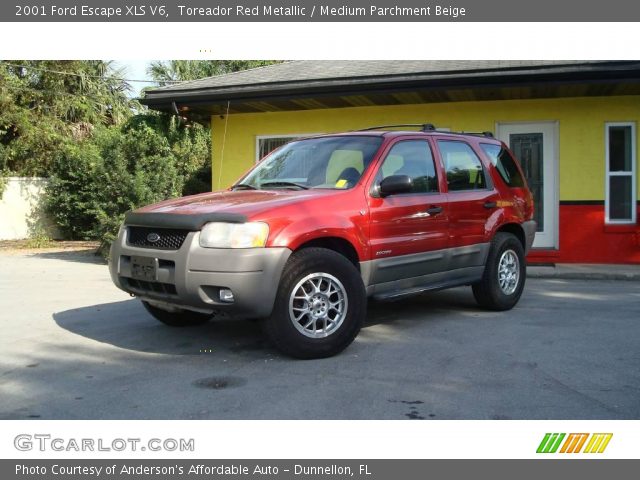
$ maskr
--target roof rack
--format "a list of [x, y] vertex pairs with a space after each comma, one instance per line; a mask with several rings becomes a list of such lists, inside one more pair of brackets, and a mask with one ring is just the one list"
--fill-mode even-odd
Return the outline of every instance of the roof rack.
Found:
[[457, 135], [463, 135], [480, 136], [490, 138], [495, 138], [493, 132], [489, 131], [478, 132], [456, 131], [446, 131], [442, 130], [442, 131], [437, 132], [442, 134]]
[[[421, 132], [433, 132], [437, 131], [436, 126], [430, 123], [423, 124], [395, 124], [376, 126], [366, 128], [357, 130], [355, 131], [365, 131], [382, 130], [391, 128], [408, 127], [419, 127]], [[489, 138], [495, 138], [493, 132], [489, 131], [477, 132], [467, 132], [463, 131], [459, 132], [451, 131], [444, 131], [440, 132], [444, 134], [461, 135], [466, 135], [481, 136]]]
[[465, 135], [470, 135], [481, 136], [491, 138], [495, 138], [493, 132], [489, 131], [477, 132], [466, 132], [462, 131], [464, 132], [448, 132], [451, 133], [459, 133]]
[[423, 124], [399, 124], [385, 125], [370, 127], [358, 130], [356, 131], [365, 131], [380, 130], [389, 128], [410, 127], [420, 127], [423, 132], [431, 131], [435, 131], [437, 129], [433, 124], [427, 123]]

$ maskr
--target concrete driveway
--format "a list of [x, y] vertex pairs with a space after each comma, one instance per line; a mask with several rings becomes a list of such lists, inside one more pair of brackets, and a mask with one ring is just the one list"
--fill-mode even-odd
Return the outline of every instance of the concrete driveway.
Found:
[[282, 356], [264, 342], [258, 323], [246, 321], [219, 321], [195, 328], [171, 329], [150, 318], [138, 302], [112, 286], [106, 266], [87, 253], [5, 254], [0, 255], [0, 419], [88, 419], [474, 419], [640, 419], [640, 286], [635, 282], [530, 279], [518, 308], [506, 313], [485, 312], [475, 306], [469, 287], [434, 293], [392, 304], [370, 303], [367, 324], [353, 345], [339, 356], [325, 360], [297, 361]]

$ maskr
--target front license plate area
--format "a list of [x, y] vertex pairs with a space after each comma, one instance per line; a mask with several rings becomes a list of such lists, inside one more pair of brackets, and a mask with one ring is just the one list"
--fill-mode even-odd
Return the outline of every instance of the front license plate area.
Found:
[[133, 279], [143, 280], [152, 282], [156, 281], [157, 258], [145, 257], [131, 256], [131, 274]]

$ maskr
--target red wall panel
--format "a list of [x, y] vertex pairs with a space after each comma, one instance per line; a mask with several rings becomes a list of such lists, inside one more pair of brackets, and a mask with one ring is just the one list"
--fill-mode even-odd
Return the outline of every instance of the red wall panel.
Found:
[[565, 205], [560, 204], [559, 232], [560, 246], [559, 250], [544, 250], [532, 249], [527, 258], [529, 264], [544, 263], [599, 263], [640, 264], [640, 225], [605, 225], [604, 216], [604, 205], [573, 204]]

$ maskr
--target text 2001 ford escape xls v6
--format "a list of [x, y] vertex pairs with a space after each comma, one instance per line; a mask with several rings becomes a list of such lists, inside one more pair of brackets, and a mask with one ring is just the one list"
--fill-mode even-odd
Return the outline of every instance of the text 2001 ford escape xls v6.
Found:
[[298, 358], [317, 358], [336, 354], [351, 344], [365, 320], [367, 297], [390, 300], [430, 290], [470, 284], [479, 305], [496, 310], [510, 309], [519, 301], [525, 282], [525, 254], [532, 244], [536, 228], [533, 218], [533, 202], [520, 167], [506, 146], [488, 134], [442, 133], [425, 124], [421, 131], [395, 131], [387, 127], [303, 139], [291, 142], [270, 154], [228, 190], [170, 200], [129, 212], [112, 248], [110, 268], [113, 280], [118, 287], [140, 298], [149, 312], [161, 322], [175, 326], [201, 324], [220, 311], [238, 317], [263, 318], [266, 334], [281, 351]]

